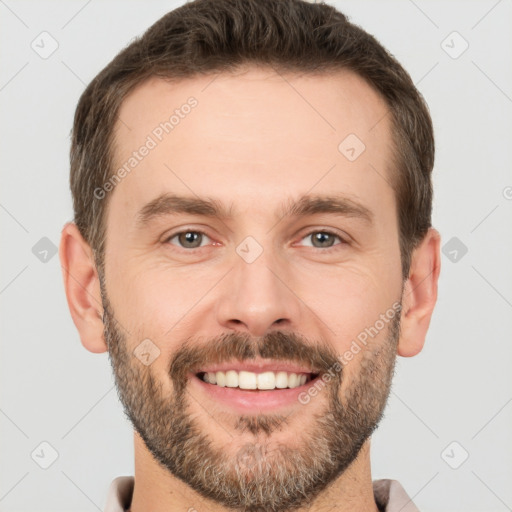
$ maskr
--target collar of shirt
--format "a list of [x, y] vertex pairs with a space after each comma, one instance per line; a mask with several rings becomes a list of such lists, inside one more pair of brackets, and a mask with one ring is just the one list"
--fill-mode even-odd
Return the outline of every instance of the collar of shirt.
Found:
[[[382, 479], [373, 481], [373, 486], [375, 501], [381, 512], [419, 512], [419, 511], [398, 481], [389, 479]], [[108, 492], [106, 506], [103, 512], [125, 512], [130, 508], [134, 485], [134, 476], [122, 476], [114, 479], [111, 484]]]

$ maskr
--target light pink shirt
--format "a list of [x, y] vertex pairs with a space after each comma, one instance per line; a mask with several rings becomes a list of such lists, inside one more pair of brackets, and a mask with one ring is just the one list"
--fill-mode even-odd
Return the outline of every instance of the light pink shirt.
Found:
[[[397, 480], [382, 479], [373, 481], [373, 487], [375, 500], [380, 509], [386, 512], [420, 512]], [[106, 506], [103, 512], [123, 512], [127, 511], [131, 503], [132, 496], [134, 485], [134, 476], [122, 476], [114, 479], [111, 484], [108, 493]]]

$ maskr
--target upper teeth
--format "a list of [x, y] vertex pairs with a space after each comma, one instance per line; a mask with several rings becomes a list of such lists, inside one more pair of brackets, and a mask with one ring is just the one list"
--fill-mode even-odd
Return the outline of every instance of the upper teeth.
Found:
[[238, 387], [241, 389], [251, 389], [270, 390], [278, 388], [295, 388], [306, 383], [307, 375], [303, 374], [290, 373], [282, 371], [276, 372], [269, 371], [261, 373], [256, 373], [245, 371], [238, 372], [234, 370], [230, 370], [225, 372], [220, 371], [204, 373], [203, 380], [211, 384], [215, 384], [222, 387]]

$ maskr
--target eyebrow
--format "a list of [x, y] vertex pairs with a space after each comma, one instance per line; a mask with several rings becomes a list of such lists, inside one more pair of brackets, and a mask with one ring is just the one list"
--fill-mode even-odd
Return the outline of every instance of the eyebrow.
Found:
[[[172, 215], [187, 214], [222, 219], [232, 218], [233, 204], [230, 204], [228, 208], [217, 200], [210, 198], [203, 198], [188, 196], [180, 196], [168, 193], [163, 193], [143, 206], [136, 216], [136, 225], [139, 230], [146, 227], [154, 220], [160, 217]], [[343, 216], [360, 218], [369, 224], [373, 223], [374, 215], [370, 209], [351, 198], [339, 195], [304, 195], [297, 200], [291, 199], [283, 203], [276, 216], [281, 220], [286, 217], [302, 217], [317, 214], [334, 214]]]

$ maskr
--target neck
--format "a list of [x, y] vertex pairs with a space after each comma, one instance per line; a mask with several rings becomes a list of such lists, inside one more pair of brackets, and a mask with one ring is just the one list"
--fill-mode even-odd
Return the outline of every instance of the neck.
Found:
[[[156, 512], [170, 512], [181, 511], [200, 512], [206, 510], [213, 512], [232, 512], [232, 510], [204, 498], [183, 482], [163, 468], [153, 457], [138, 434], [134, 433], [135, 459], [135, 482], [131, 506], [128, 512], [142, 512], [149, 510]], [[344, 473], [317, 497], [315, 501], [306, 508], [295, 510], [295, 512], [345, 512], [352, 511], [379, 512], [374, 499], [370, 465], [370, 444], [369, 439], [363, 446], [358, 456]]]

